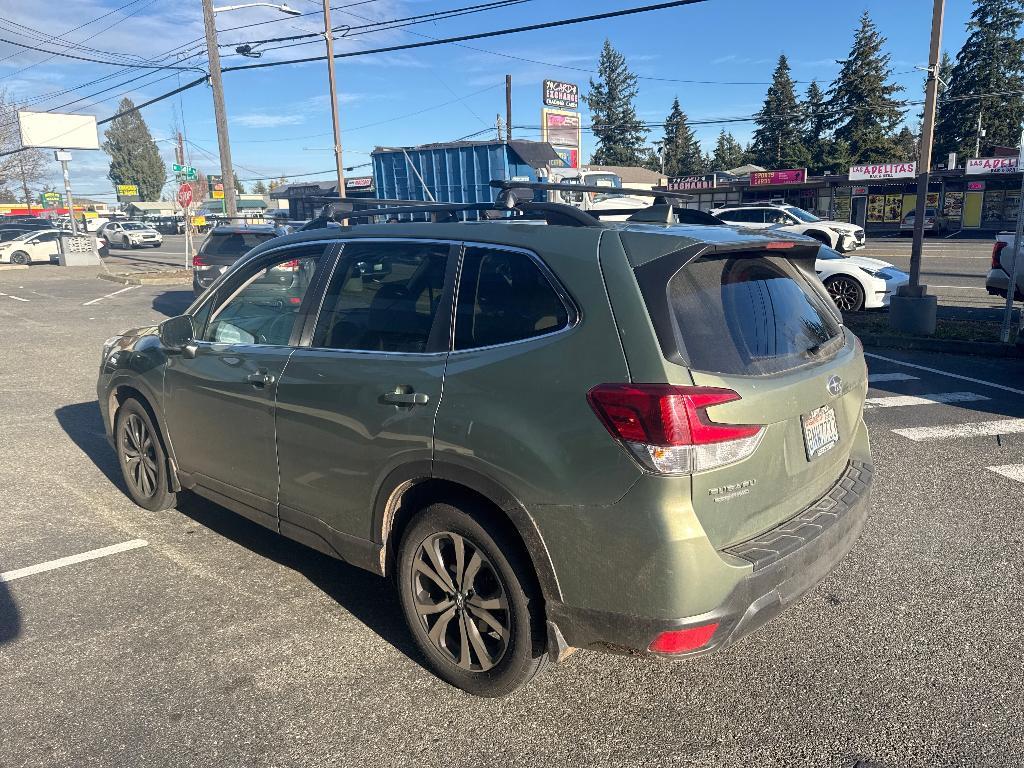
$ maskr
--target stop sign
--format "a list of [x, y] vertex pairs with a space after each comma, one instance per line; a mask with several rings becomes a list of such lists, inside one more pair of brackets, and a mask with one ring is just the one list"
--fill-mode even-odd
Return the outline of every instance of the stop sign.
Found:
[[187, 184], [182, 184], [179, 188], [177, 194], [177, 201], [182, 208], [187, 208], [193, 203], [193, 191], [191, 185]]

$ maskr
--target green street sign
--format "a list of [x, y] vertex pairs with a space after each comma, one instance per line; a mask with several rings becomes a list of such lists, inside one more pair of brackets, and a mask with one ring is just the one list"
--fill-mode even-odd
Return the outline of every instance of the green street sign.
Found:
[[172, 164], [172, 171], [176, 174], [182, 174], [188, 179], [196, 179], [196, 169], [190, 166], [174, 163], [176, 164]]
[[187, 169], [186, 178], [189, 180], [197, 180], [197, 172], [194, 167], [190, 167]]
[[172, 165], [172, 171], [176, 173], [180, 173], [184, 171], [184, 166], [176, 163]]

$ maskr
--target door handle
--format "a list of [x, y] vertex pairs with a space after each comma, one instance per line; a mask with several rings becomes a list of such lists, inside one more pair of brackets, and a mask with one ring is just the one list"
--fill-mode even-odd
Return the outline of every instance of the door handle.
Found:
[[383, 394], [381, 398], [385, 403], [410, 406], [417, 405], [426, 405], [429, 401], [429, 397], [426, 393], [415, 392], [411, 391], [411, 387], [405, 386], [403, 387], [396, 387], [394, 391]]
[[274, 376], [265, 370], [260, 370], [247, 376], [246, 381], [256, 388], [261, 388], [269, 384], [273, 384], [275, 380]]

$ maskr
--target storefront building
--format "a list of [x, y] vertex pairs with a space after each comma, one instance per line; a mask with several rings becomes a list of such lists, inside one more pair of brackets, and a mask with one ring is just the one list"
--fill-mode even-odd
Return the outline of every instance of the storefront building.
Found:
[[[859, 224], [869, 233], [896, 232], [907, 214], [915, 210], [917, 199], [916, 163], [885, 163], [852, 167], [848, 174], [817, 177], [801, 177], [797, 169], [751, 173], [747, 178], [730, 179], [721, 174], [711, 174], [715, 187], [690, 190], [695, 198], [689, 205], [705, 211], [726, 204], [775, 201], [798, 206], [820, 217]], [[1018, 158], [969, 158], [965, 168], [934, 171], [929, 180], [927, 207], [936, 209], [941, 217], [943, 231], [954, 232], [961, 230], [1001, 231], [1015, 228], [1020, 204], [1021, 174]]]

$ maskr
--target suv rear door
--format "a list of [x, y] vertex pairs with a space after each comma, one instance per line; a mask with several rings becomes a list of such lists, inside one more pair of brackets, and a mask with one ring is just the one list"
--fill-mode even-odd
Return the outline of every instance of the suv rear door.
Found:
[[814, 276], [812, 259], [786, 259], [787, 250], [746, 250], [706, 254], [692, 261], [673, 262], [672, 254], [635, 270], [675, 382], [733, 390], [741, 399], [708, 408], [707, 417], [715, 423], [765, 426], [759, 445], [746, 459], [692, 474], [692, 504], [709, 538], [719, 549], [743, 541], [775, 526], [824, 495], [845, 471], [856, 443], [862, 436], [862, 411], [867, 375], [853, 336], [844, 330], [838, 313]]
[[433, 421], [440, 401], [450, 336], [451, 298], [458, 248], [445, 240], [357, 239], [345, 243], [324, 295], [318, 318], [310, 318], [302, 346], [294, 352], [278, 388], [276, 426], [280, 472], [280, 530], [311, 545], [345, 554], [346, 540], [372, 540], [370, 509], [382, 481], [396, 467], [418, 463], [428, 476], [433, 449]]

